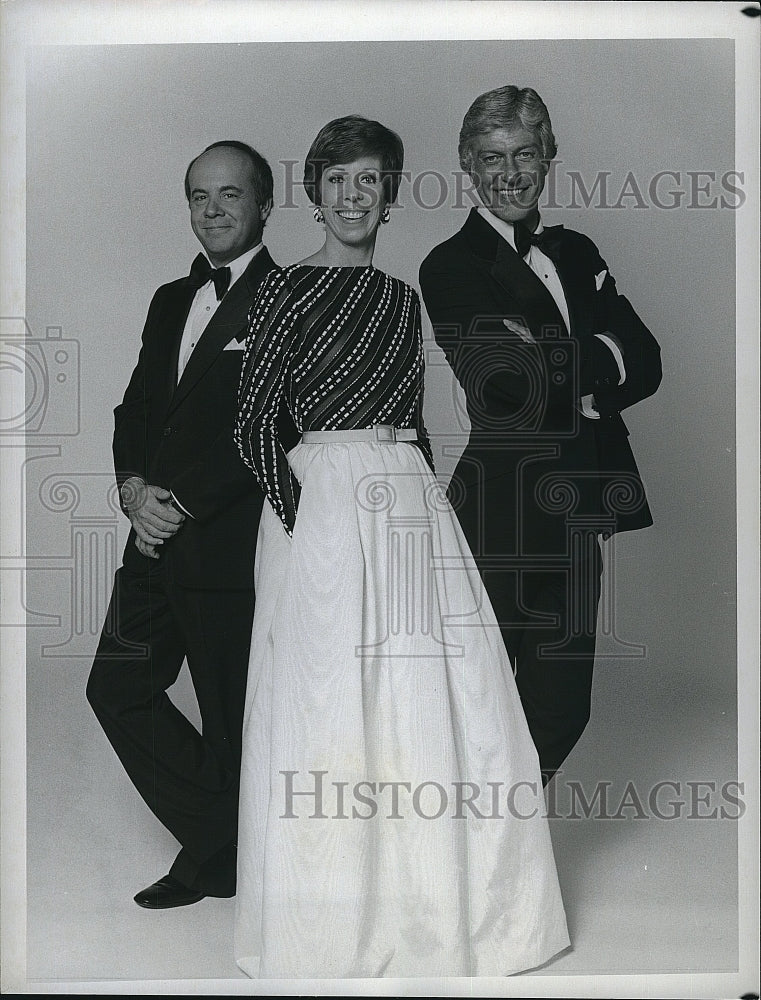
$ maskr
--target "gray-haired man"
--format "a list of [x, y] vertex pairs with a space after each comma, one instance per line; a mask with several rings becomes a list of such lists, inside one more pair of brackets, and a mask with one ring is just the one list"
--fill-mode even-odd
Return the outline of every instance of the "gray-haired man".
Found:
[[622, 295], [595, 245], [586, 236], [559, 226], [543, 227], [538, 207], [550, 163], [557, 151], [548, 111], [536, 91], [507, 85], [479, 96], [465, 115], [459, 141], [460, 164], [474, 182], [480, 200], [459, 232], [432, 250], [420, 268], [420, 285], [436, 338], [466, 394], [471, 427], [470, 438], [453, 477], [450, 492], [499, 621], [516, 673], [516, 680], [546, 781], [556, 772], [583, 732], [589, 717], [602, 560], [598, 536], [647, 526], [653, 522], [620, 411], [657, 391], [662, 376], [658, 344]]

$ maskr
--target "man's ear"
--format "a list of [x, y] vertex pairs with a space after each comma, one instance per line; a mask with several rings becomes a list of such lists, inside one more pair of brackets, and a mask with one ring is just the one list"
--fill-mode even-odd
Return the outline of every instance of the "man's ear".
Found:
[[260, 218], [263, 224], [266, 222], [271, 212], [273, 207], [273, 202], [271, 198], [270, 200], [260, 207]]

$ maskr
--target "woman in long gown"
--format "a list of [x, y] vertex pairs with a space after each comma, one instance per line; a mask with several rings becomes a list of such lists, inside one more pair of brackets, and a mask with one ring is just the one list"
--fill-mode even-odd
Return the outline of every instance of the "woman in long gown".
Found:
[[[331, 122], [318, 134], [307, 157], [305, 183], [326, 234], [323, 248], [302, 262], [271, 273], [253, 305], [241, 383], [237, 444], [266, 493], [255, 564], [256, 602], [244, 727], [238, 853], [236, 960], [250, 977], [504, 976], [542, 964], [569, 943], [543, 801], [539, 767], [497, 623], [455, 515], [437, 484], [422, 419], [423, 361], [419, 298], [413, 288], [372, 266], [376, 235], [396, 195], [403, 154], [401, 139], [378, 123], [353, 116]], [[276, 414], [286, 404], [304, 438], [286, 456], [276, 433]]]

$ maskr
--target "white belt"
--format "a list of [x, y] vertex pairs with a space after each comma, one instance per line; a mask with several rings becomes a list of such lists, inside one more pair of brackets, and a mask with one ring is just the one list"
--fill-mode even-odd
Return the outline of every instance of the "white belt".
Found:
[[414, 441], [418, 439], [418, 432], [414, 429], [398, 429], [391, 425], [376, 425], [369, 429], [361, 429], [304, 431], [302, 437], [303, 443], [333, 443], [356, 442], [370, 442], [392, 444], [401, 441]]

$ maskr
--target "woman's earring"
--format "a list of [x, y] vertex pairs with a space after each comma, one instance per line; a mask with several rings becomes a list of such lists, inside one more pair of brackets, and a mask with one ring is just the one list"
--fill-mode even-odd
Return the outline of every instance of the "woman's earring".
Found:
[[315, 207], [313, 211], [314, 218], [316, 222], [321, 224], [324, 223], [324, 215], [320, 207]]
[[388, 223], [390, 219], [390, 209], [387, 205], [383, 210], [380, 219], [380, 223], [384, 224]]

